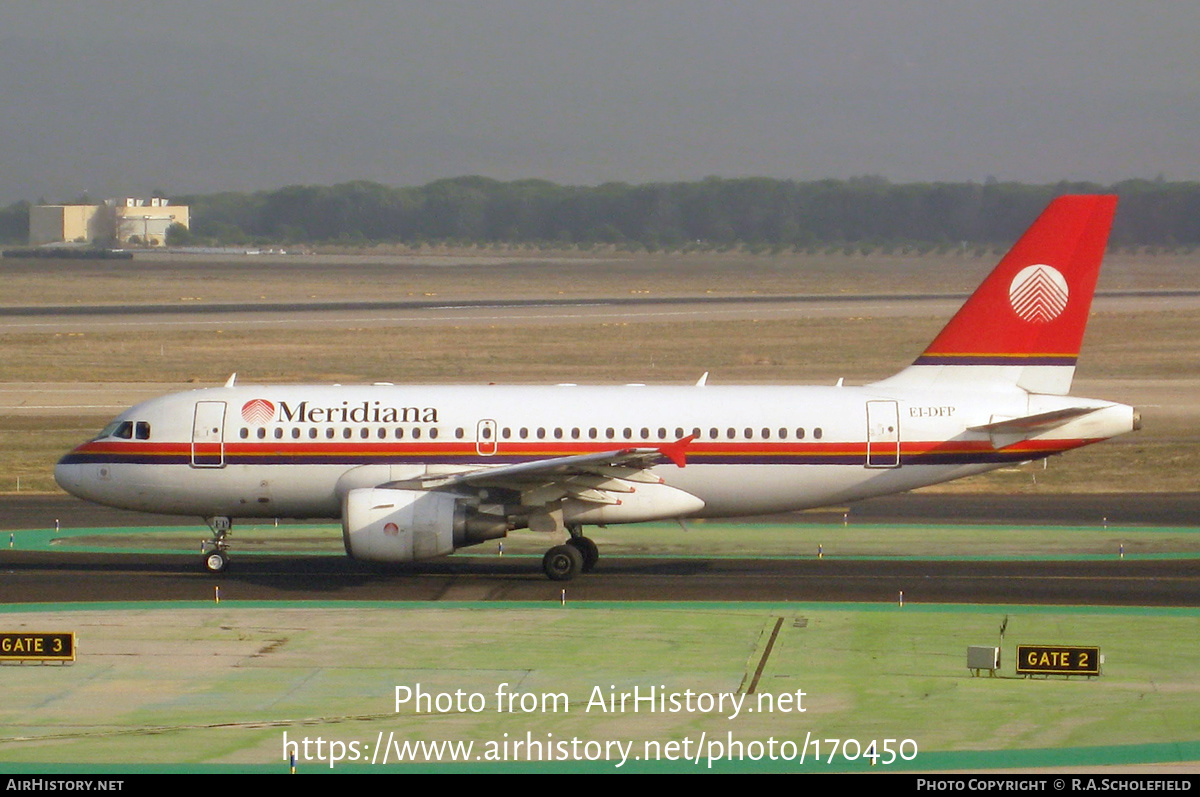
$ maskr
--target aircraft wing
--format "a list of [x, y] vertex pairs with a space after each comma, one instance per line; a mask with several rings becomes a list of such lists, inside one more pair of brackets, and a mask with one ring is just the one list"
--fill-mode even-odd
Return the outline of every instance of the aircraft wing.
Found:
[[661, 446], [627, 448], [581, 455], [561, 457], [440, 474], [434, 473], [405, 480], [381, 484], [380, 488], [403, 489], [440, 490], [459, 488], [493, 488], [515, 490], [522, 493], [522, 504], [539, 505], [566, 497], [602, 504], [620, 503], [613, 493], [632, 493], [635, 489], [631, 483], [662, 483], [662, 479], [649, 473], [647, 469], [666, 459], [681, 467], [686, 467], [685, 449], [694, 437], [690, 436]]

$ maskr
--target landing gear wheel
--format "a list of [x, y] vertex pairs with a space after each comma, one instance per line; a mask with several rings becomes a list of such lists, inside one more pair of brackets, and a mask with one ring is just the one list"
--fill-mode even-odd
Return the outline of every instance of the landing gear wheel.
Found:
[[578, 548], [571, 545], [560, 545], [552, 548], [545, 554], [543, 561], [543, 569], [548, 578], [554, 581], [569, 581], [583, 569], [584, 559]]
[[209, 553], [205, 556], [204, 563], [205, 568], [210, 572], [216, 574], [224, 572], [228, 566], [229, 559], [227, 555], [224, 551], [217, 550]]
[[583, 562], [581, 572], [586, 573], [591, 572], [596, 566], [599, 556], [598, 547], [591, 539], [583, 536], [572, 537], [567, 541], [567, 545], [576, 548], [582, 556]]
[[205, 568], [209, 573], [218, 574], [224, 572], [227, 568], [229, 563], [228, 546], [228, 538], [232, 530], [232, 520], [226, 516], [205, 517], [206, 522], [213, 532], [213, 539], [201, 541], [201, 550], [204, 555], [203, 562]]

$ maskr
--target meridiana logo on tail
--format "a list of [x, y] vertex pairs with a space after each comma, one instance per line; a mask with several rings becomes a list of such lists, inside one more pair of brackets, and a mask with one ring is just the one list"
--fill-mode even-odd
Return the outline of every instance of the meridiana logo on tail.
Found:
[[1045, 264], [1035, 264], [1027, 267], [1018, 272], [1010, 285], [1009, 292], [1010, 304], [1018, 316], [1031, 323], [1046, 323], [1058, 317], [1066, 307], [1069, 299], [1069, 289], [1066, 280], [1058, 270]]

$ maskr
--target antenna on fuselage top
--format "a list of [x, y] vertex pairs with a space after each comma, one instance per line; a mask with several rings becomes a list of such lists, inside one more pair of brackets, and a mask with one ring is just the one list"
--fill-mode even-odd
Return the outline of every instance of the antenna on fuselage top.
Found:
[[706, 370], [696, 383], [696, 385], [701, 387], [706, 385], [709, 374]]
[[223, 387], [230, 388], [235, 386], [237, 376], [237, 372], [233, 372], [229, 377], [225, 383]]

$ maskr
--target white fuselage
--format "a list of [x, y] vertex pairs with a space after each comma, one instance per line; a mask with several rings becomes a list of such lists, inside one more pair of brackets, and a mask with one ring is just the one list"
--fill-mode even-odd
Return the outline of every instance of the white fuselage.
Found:
[[[898, 492], [1060, 452], [1132, 430], [1133, 408], [1101, 401], [1030, 393], [1018, 388], [918, 390], [880, 384], [861, 387], [443, 386], [244, 386], [204, 389], [160, 398], [132, 407], [107, 428], [115, 431], [76, 448], [56, 466], [56, 480], [73, 495], [111, 506], [160, 513], [239, 517], [337, 518], [347, 491], [423, 475], [632, 448], [654, 448], [694, 435], [685, 447], [686, 465], [658, 464], [652, 471], [666, 483], [701, 502], [684, 505], [647, 494], [640, 504], [628, 502], [625, 510], [580, 516], [581, 522], [628, 522], [683, 515], [709, 517], [762, 514], [827, 505]], [[1100, 408], [1085, 416], [1023, 439], [999, 440], [969, 427], [1080, 405]]]

